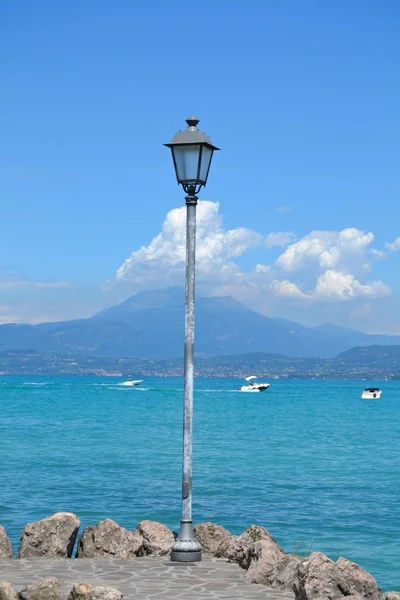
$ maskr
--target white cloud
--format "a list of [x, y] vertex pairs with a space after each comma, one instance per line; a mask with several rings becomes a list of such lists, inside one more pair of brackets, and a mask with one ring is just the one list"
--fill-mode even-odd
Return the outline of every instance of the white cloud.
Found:
[[372, 248], [370, 251], [370, 253], [373, 259], [375, 260], [379, 260], [386, 259], [387, 257], [387, 255], [385, 251], [378, 249]]
[[[295, 234], [288, 232], [273, 232], [264, 236], [256, 231], [240, 227], [229, 230], [224, 229], [217, 202], [201, 201], [198, 205], [197, 240], [197, 279], [203, 292], [219, 295], [231, 295], [267, 313], [273, 304], [278, 310], [285, 302], [306, 304], [339, 303], [346, 300], [363, 299], [373, 300], [388, 295], [391, 290], [381, 281], [369, 281], [367, 276], [373, 265], [373, 259], [383, 258], [386, 253], [371, 247], [375, 235], [353, 228], [348, 228], [341, 231], [314, 231], [294, 243]], [[171, 211], [167, 214], [160, 233], [148, 245], [134, 251], [116, 272], [116, 283], [128, 284], [130, 292], [168, 285], [183, 284], [185, 257], [185, 232], [186, 208], [179, 208]], [[234, 260], [253, 248], [270, 248], [274, 246], [287, 247], [273, 265], [257, 264], [246, 272]], [[296, 277], [282, 276], [282, 272], [296, 273]]]
[[[128, 281], [135, 286], [140, 287], [144, 285], [161, 287], [178, 281], [182, 282], [185, 260], [185, 237], [186, 207], [171, 210], [167, 215], [161, 231], [149, 244], [132, 253], [117, 271], [116, 276], [118, 282]], [[226, 231], [222, 226], [222, 219], [219, 213], [219, 204], [208, 201], [199, 201], [197, 211], [197, 233], [196, 266], [198, 278], [210, 281], [221, 281], [229, 279], [241, 273], [240, 267], [230, 260], [240, 256], [249, 249], [259, 246], [263, 243], [263, 236], [255, 231], [241, 227]]]
[[307, 294], [303, 293], [295, 283], [289, 281], [289, 280], [285, 279], [280, 281], [275, 279], [271, 284], [271, 288], [277, 296], [281, 297], [292, 298], [308, 298]]
[[285, 247], [296, 239], [296, 234], [289, 232], [274, 232], [266, 235], [265, 245], [269, 248], [276, 246]]
[[314, 291], [312, 295], [317, 299], [333, 299], [344, 300], [353, 299], [358, 297], [375, 298], [386, 296], [390, 293], [390, 289], [382, 282], [376, 281], [364, 284], [360, 283], [352, 274], [333, 270], [327, 270], [324, 274], [319, 277]]
[[388, 250], [392, 252], [396, 252], [400, 250], [400, 237], [399, 237], [396, 239], [391, 243], [386, 243], [386, 246]]
[[348, 228], [341, 231], [314, 231], [295, 243], [290, 245], [276, 261], [276, 265], [285, 271], [290, 272], [298, 271], [315, 265], [321, 270], [333, 269], [351, 263], [352, 267], [357, 262], [357, 267], [366, 270], [371, 269], [367, 254], [368, 249], [374, 240], [374, 236], [372, 232], [367, 233], [355, 228]]

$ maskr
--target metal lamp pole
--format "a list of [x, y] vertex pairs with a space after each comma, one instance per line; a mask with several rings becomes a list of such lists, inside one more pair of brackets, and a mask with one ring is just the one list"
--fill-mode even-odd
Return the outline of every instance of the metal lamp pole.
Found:
[[179, 536], [172, 547], [171, 560], [177, 562], [196, 562], [201, 560], [201, 545], [195, 540], [192, 519], [192, 443], [193, 421], [194, 357], [195, 303], [195, 263], [196, 241], [196, 208], [198, 200], [197, 194], [202, 186], [206, 185], [213, 153], [218, 148], [213, 146], [209, 137], [197, 129], [198, 119], [191, 117], [187, 119], [188, 128], [184, 131], [177, 133], [170, 144], [166, 144], [172, 151], [177, 180], [187, 194], [185, 199], [187, 208], [186, 229], [186, 268], [185, 291], [185, 332], [184, 355], [184, 400], [183, 423], [183, 457], [182, 480], [182, 512]]

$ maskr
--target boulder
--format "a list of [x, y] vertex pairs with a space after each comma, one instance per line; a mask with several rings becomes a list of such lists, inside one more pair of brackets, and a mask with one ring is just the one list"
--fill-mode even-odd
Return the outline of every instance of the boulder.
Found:
[[[222, 541], [226, 541], [226, 546], [228, 545], [232, 537], [229, 531], [219, 525], [209, 522], [204, 522], [194, 526], [194, 531], [195, 539], [200, 543], [202, 550], [206, 553], [215, 554], [220, 546]], [[222, 547], [221, 545], [220, 552]]]
[[143, 539], [138, 533], [130, 531], [120, 526], [111, 519], [106, 519], [93, 526], [87, 526], [84, 530], [79, 540], [76, 558], [112, 558], [129, 559], [144, 555]]
[[272, 571], [284, 557], [284, 553], [282, 549], [272, 537], [268, 539], [263, 539], [253, 544], [250, 556], [250, 564], [245, 575], [246, 580], [251, 583], [268, 584], [270, 575]]
[[143, 544], [146, 554], [157, 556], [164, 556], [169, 554], [175, 539], [173, 532], [168, 527], [161, 523], [149, 520], [145, 520], [138, 523], [135, 533], [143, 538]]
[[298, 564], [298, 580], [294, 582], [293, 588], [295, 593], [296, 600], [334, 600], [350, 595], [350, 587], [335, 563], [322, 553], [314, 551], [311, 555]]
[[283, 553], [283, 550], [278, 545], [266, 529], [260, 526], [252, 525], [243, 533], [237, 537], [233, 537], [226, 552], [226, 556], [231, 562], [235, 562], [244, 569], [248, 569], [252, 560], [257, 557], [254, 553], [254, 547], [255, 543], [265, 540], [271, 543], [271, 547], [275, 544]]
[[12, 547], [11, 542], [4, 529], [0, 524], [0, 559], [5, 559], [12, 558], [13, 556], [13, 551]]
[[391, 592], [387, 592], [383, 593], [382, 600], [400, 600], [400, 592], [389, 591]]
[[36, 583], [29, 585], [18, 594], [20, 600], [62, 600], [62, 596], [60, 587], [59, 583], [57, 579], [52, 577], [48, 577]]
[[225, 537], [218, 543], [218, 544], [214, 552], [214, 556], [218, 558], [227, 558], [228, 556], [228, 550], [231, 544], [233, 539], [234, 539], [232, 535], [229, 536]]
[[109, 587], [98, 586], [94, 587], [89, 595], [88, 600], [122, 600], [123, 595], [120, 591], [115, 588]]
[[336, 562], [336, 566], [339, 571], [349, 586], [351, 594], [359, 593], [365, 600], [379, 600], [381, 597], [381, 591], [374, 577], [369, 573], [360, 567], [359, 565], [344, 558], [340, 557]]
[[89, 595], [92, 591], [93, 587], [91, 584], [79, 583], [81, 584], [74, 584], [74, 585], [68, 596], [67, 600], [87, 600]]
[[43, 557], [70, 558], [72, 553], [80, 523], [79, 517], [71, 513], [64, 513], [60, 512], [34, 523], [27, 524], [22, 533], [17, 558]]
[[3, 581], [0, 581], [0, 600], [18, 600], [18, 596], [15, 590], [11, 584], [7, 582]]
[[284, 590], [293, 590], [295, 583], [298, 584], [298, 566], [304, 559], [294, 555], [285, 555], [275, 566], [269, 574], [266, 581], [266, 584], [275, 589]]

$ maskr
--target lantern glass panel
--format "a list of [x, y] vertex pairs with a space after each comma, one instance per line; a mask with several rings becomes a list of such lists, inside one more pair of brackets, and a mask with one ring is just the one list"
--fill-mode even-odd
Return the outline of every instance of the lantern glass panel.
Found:
[[200, 149], [200, 145], [195, 144], [191, 145], [174, 146], [173, 150], [176, 168], [178, 182], [196, 182], [198, 179], [198, 172]]
[[203, 145], [202, 154], [200, 172], [200, 176], [199, 178], [204, 185], [206, 183], [210, 165], [212, 157], [213, 151], [213, 150]]

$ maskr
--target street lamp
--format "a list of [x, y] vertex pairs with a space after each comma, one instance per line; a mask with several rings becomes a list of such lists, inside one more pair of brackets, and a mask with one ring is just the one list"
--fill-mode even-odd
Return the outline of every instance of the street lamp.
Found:
[[192, 521], [192, 449], [193, 403], [194, 349], [194, 325], [196, 218], [197, 195], [202, 187], [206, 184], [214, 150], [220, 150], [211, 143], [210, 138], [196, 127], [199, 121], [196, 117], [191, 117], [186, 120], [188, 127], [183, 131], [177, 132], [170, 143], [165, 145], [171, 149], [177, 180], [186, 193], [187, 218], [186, 223], [186, 275], [185, 298], [185, 333], [184, 356], [184, 404], [183, 427], [183, 464], [182, 487], [182, 515], [179, 535], [172, 548], [171, 560], [177, 562], [193, 562], [201, 560], [201, 547], [195, 539]]

